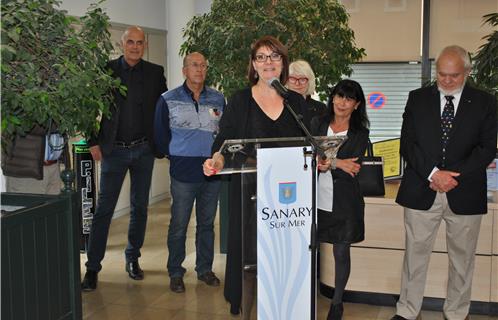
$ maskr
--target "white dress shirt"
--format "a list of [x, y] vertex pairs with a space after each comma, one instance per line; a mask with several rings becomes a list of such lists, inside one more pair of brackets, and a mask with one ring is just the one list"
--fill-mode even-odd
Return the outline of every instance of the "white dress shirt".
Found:
[[[462, 91], [458, 91], [460, 92], [453, 94], [454, 99], [452, 100], [454, 105], [454, 116], [456, 116], [457, 110], [459, 103], [461, 97]], [[447, 101], [444, 94], [440, 92], [440, 115], [442, 116], [443, 111]], [[432, 182], [432, 176], [435, 172], [439, 170], [440, 169], [436, 167], [435, 166], [428, 177], [428, 180]]]

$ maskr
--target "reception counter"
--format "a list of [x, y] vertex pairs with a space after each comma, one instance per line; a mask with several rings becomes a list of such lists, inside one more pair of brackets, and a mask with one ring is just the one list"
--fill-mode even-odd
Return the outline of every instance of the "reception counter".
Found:
[[[353, 245], [351, 249], [351, 272], [346, 293], [344, 297], [345, 301], [358, 302], [385, 305], [395, 305], [399, 294], [402, 262], [404, 253], [404, 238], [403, 207], [395, 203], [398, 184], [387, 183], [385, 197], [365, 197], [365, 241]], [[498, 315], [498, 203], [488, 203], [488, 214], [483, 216], [476, 254], [475, 270], [473, 279], [471, 313]], [[442, 310], [442, 305], [446, 294], [448, 263], [445, 236], [445, 225], [443, 221], [440, 227], [431, 257], [425, 291], [423, 309]], [[322, 294], [331, 297], [333, 292], [334, 280], [334, 270], [332, 245], [321, 243], [320, 248], [320, 289]]]

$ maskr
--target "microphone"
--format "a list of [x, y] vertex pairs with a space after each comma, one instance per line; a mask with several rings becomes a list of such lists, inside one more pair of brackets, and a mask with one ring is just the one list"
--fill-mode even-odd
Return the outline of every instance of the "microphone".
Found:
[[272, 86], [278, 93], [278, 94], [284, 98], [286, 98], [289, 96], [289, 92], [288, 89], [281, 84], [278, 78], [274, 77], [268, 81], [268, 85]]

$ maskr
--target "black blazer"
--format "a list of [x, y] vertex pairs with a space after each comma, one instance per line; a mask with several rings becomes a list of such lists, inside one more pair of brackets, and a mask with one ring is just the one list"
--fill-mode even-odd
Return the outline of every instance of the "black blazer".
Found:
[[311, 96], [306, 96], [306, 101], [308, 105], [309, 111], [311, 115], [311, 118], [316, 117], [324, 116], [327, 111], [327, 106], [323, 103], [319, 101], [312, 99]]
[[[229, 100], [227, 105], [220, 120], [219, 127], [219, 132], [214, 141], [212, 147], [212, 153], [218, 152], [220, 148], [225, 140], [230, 139], [243, 139], [247, 138], [248, 115], [251, 105], [252, 93], [250, 87], [236, 92]], [[288, 103], [297, 114], [302, 116], [302, 121], [308, 129], [311, 120], [307, 105], [303, 97], [299, 94], [289, 89]]]
[[[319, 240], [334, 243], [356, 243], [364, 240], [364, 201], [358, 180], [340, 169], [332, 170], [332, 175], [334, 183], [333, 193], [333, 213], [330, 219], [322, 219], [319, 222]], [[338, 159], [344, 159], [358, 157], [360, 162], [365, 153], [368, 143], [369, 131], [366, 129], [355, 130], [350, 128], [347, 134], [347, 139], [340, 148], [337, 155]], [[326, 136], [330, 122], [330, 116], [323, 117], [314, 117], [311, 123], [311, 131], [313, 135]]]
[[[144, 81], [143, 102], [143, 110], [144, 114], [143, 119], [143, 126], [146, 136], [153, 151], [156, 157], [161, 157], [154, 147], [153, 124], [156, 104], [161, 94], [167, 91], [166, 82], [164, 75], [164, 70], [162, 66], [142, 60], [143, 66]], [[110, 118], [103, 117], [101, 121], [101, 125], [98, 137], [89, 140], [89, 146], [99, 145], [104, 155], [109, 155], [112, 151], [119, 124], [119, 112], [120, 108], [124, 103], [126, 97], [115, 91], [115, 105], [110, 108], [111, 114]], [[120, 77], [122, 56], [117, 59], [112, 60], [108, 63], [108, 67], [113, 71], [113, 76]]]
[[[486, 168], [495, 157], [497, 145], [497, 112], [496, 97], [484, 92], [466, 85], [463, 90], [454, 120], [446, 150], [446, 170], [455, 171], [461, 174], [457, 179], [459, 185], [447, 193], [448, 202], [452, 211], [457, 214], [483, 214], [487, 212], [487, 195]], [[433, 204], [436, 194], [429, 186], [428, 176], [435, 167], [440, 165], [442, 157], [441, 137], [440, 94], [436, 86], [431, 86], [410, 92], [403, 117], [400, 152], [407, 164], [397, 197], [396, 202], [405, 207], [420, 210], [428, 210]]]

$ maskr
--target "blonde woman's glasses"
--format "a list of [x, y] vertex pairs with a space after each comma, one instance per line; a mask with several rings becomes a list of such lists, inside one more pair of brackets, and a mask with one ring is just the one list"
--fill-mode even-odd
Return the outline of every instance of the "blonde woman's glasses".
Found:
[[288, 80], [290, 84], [297, 84], [304, 85], [308, 83], [309, 79], [305, 77], [301, 78], [299, 78], [291, 76]]

